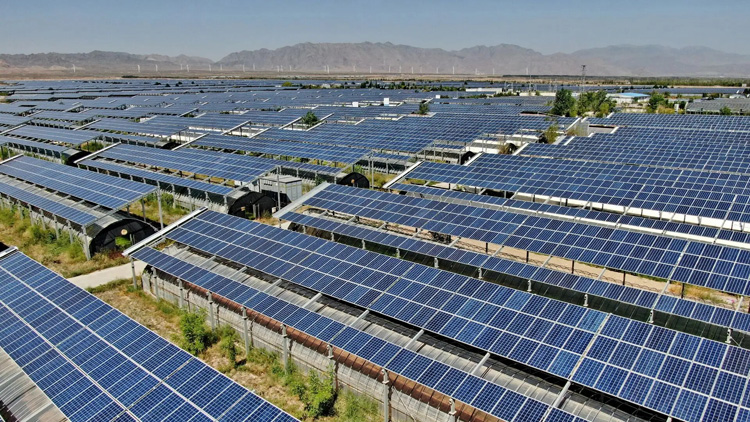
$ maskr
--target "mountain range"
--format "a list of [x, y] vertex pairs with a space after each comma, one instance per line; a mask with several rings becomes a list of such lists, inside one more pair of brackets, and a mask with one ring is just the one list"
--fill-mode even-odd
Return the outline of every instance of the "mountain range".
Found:
[[0, 54], [0, 74], [15, 71], [44, 71], [65, 70], [74, 67], [91, 72], [121, 72], [125, 74], [136, 74], [139, 65], [143, 72], [173, 72], [189, 68], [193, 71], [232, 72], [250, 71], [312, 73], [383, 74], [384, 73], [426, 74], [535, 75], [579, 75], [583, 63], [589, 76], [679, 76], [708, 77], [750, 77], [750, 55], [729, 53], [705, 47], [672, 48], [659, 45], [619, 45], [581, 50], [570, 53], [545, 54], [516, 45], [502, 44], [491, 46], [478, 46], [456, 50], [446, 50], [438, 48], [423, 48], [397, 44], [364, 42], [360, 43], [303, 43], [271, 50], [267, 49], [234, 52], [216, 62], [206, 58], [190, 56], [142, 55], [119, 52], [95, 51], [84, 53]]

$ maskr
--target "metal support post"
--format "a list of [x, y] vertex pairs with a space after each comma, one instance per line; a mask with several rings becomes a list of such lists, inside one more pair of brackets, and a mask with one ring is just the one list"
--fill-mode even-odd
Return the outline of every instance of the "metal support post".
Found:
[[454, 398], [450, 398], [450, 403], [449, 420], [452, 422], [458, 422], [458, 419], [456, 407], [455, 400]]

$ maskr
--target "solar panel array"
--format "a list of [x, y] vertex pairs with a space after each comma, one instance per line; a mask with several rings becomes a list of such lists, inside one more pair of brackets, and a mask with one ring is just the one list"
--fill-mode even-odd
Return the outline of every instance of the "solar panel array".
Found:
[[654, 309], [665, 314], [674, 315], [722, 327], [720, 334], [725, 335], [725, 328], [746, 332], [750, 332], [750, 315], [723, 308], [644, 290], [584, 276], [567, 273], [551, 268], [544, 268], [504, 257], [504, 254], [490, 255], [390, 233], [363, 225], [350, 224], [325, 218], [291, 212], [284, 215], [282, 219], [306, 226], [398, 249], [405, 252], [411, 252], [441, 259], [445, 261], [458, 263], [488, 271], [515, 276], [521, 279], [558, 287], [611, 300], [636, 306], [648, 310]]
[[0, 164], [0, 174], [4, 174], [19, 180], [68, 195], [112, 210], [120, 209], [133, 202], [156, 190], [155, 187], [88, 171], [25, 156], [18, 157]]
[[5, 134], [18, 137], [65, 144], [76, 146], [91, 141], [100, 137], [100, 134], [92, 132], [68, 130], [35, 126], [23, 126]]
[[597, 203], [618, 207], [622, 211], [652, 210], [680, 214], [678, 221], [690, 216], [745, 223], [750, 221], [750, 191], [747, 187], [749, 176], [732, 174], [665, 168], [657, 168], [601, 163], [597, 163], [516, 156], [483, 155], [467, 166], [425, 162], [408, 174], [410, 178], [534, 195], [540, 195], [579, 201], [586, 204]]
[[589, 118], [588, 121], [593, 124], [648, 128], [694, 129], [710, 131], [731, 131], [746, 132], [750, 131], [750, 119], [738, 116], [694, 115], [645, 114], [641, 113], [614, 113], [611, 117], [605, 118]]
[[61, 411], [72, 421], [132, 420], [259, 421], [293, 421], [293, 418], [125, 315], [19, 252], [14, 252], [0, 259], [0, 317], [4, 323], [0, 330], [0, 345]]
[[[254, 289], [149, 248], [134, 252], [135, 257], [175, 276], [196, 283], [200, 286], [324, 341], [370, 361], [392, 372], [413, 380], [505, 420], [539, 420], [551, 408], [547, 405], [406, 349]], [[291, 255], [284, 258], [280, 248], [299, 256], [297, 261], [303, 261], [307, 255], [323, 258], [323, 254], [338, 252], [345, 246], [212, 212], [205, 212], [168, 234], [171, 239], [210, 253], [225, 250], [219, 256], [279, 277], [296, 274], [290, 281], [297, 282], [309, 277], [312, 284], [330, 286], [321, 290], [328, 294], [355, 288], [355, 292], [347, 298], [355, 303], [366, 304], [378, 298], [377, 288], [364, 287], [369, 284], [385, 288], [400, 278], [396, 275], [411, 269], [416, 270], [416, 264], [389, 261], [374, 254], [351, 248], [358, 253], [364, 253], [360, 260], [375, 259], [370, 265], [362, 267], [369, 275], [369, 279], [361, 285], [345, 281], [334, 282], [336, 277], [323, 275], [312, 277], [317, 271], [290, 262]], [[264, 244], [263, 251], [253, 259], [247, 254], [252, 251], [228, 239], [245, 238], [254, 252], [260, 238]], [[564, 336], [591, 335], [585, 330], [569, 328]], [[387, 263], [398, 265], [386, 274], [374, 269]], [[279, 237], [293, 238], [299, 248], [278, 241]], [[565, 420], [578, 420], [558, 410], [550, 410], [555, 414], [565, 415]], [[358, 265], [349, 260], [342, 263], [352, 270]], [[593, 324], [588, 317], [583, 325]], [[307, 287], [315, 288], [307, 283], [300, 283]], [[362, 281], [368, 276], [362, 273]], [[576, 314], [577, 320], [584, 316]], [[475, 331], [482, 327], [476, 324]], [[512, 313], [522, 313], [511, 309]]]
[[242, 151], [259, 153], [271, 155], [303, 158], [350, 164], [358, 162], [370, 153], [368, 149], [309, 144], [277, 140], [273, 141], [250, 138], [211, 135], [207, 135], [190, 144], [192, 145], [232, 151]]
[[331, 185], [304, 201], [305, 205], [333, 211], [475, 240], [564, 258], [628, 272], [677, 281], [742, 295], [750, 293], [750, 284], [746, 281], [750, 275], [750, 251], [652, 234], [629, 231], [613, 227], [605, 227], [532, 215], [461, 205], [335, 185]]
[[[390, 317], [402, 322], [541, 370], [622, 399], [687, 421], [732, 419], [740, 410], [744, 416], [749, 410], [741, 407], [746, 394], [744, 390], [750, 370], [750, 351], [710, 340], [564, 303], [459, 275], [289, 231], [211, 212], [204, 212], [166, 234], [169, 239], [313, 290]], [[399, 352], [385, 367], [418, 379], [432, 363], [428, 359], [412, 368], [416, 354], [412, 353], [402, 356]], [[234, 291], [236, 285], [216, 285], [218, 293]], [[446, 372], [444, 368], [433, 377], [438, 383]], [[275, 306], [274, 315], [281, 314], [283, 305]], [[427, 377], [425, 381], [431, 385], [435, 382]], [[477, 395], [486, 399], [488, 392]], [[294, 311], [283, 314], [294, 316]]]
[[156, 167], [170, 169], [246, 183], [251, 182], [275, 169], [276, 165], [259, 158], [248, 156], [210, 151], [190, 149], [166, 150], [122, 144], [102, 151], [96, 156], [119, 161], [146, 165]]
[[740, 155], [745, 151], [730, 150], [720, 153], [713, 154], [697, 147], [689, 151], [661, 150], [651, 149], [647, 150], [623, 149], [614, 149], [603, 146], [585, 146], [581, 144], [563, 145], [530, 144], [521, 151], [520, 155], [527, 156], [586, 161], [668, 168], [701, 170], [706, 171], [739, 173], [746, 174], [750, 173], [750, 148], [747, 155]]

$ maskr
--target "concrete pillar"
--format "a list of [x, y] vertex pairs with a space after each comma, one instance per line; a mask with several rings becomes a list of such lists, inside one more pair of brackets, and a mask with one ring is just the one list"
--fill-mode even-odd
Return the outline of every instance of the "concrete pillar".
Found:
[[134, 260], [131, 256], [130, 258], [130, 262], [132, 277], [133, 285], [134, 289], [137, 289], [137, 280], [135, 270]]
[[142, 210], [142, 215], [144, 223], [147, 219], [146, 217], [145, 202], [142, 198], [140, 201]]
[[456, 409], [455, 399], [454, 398], [450, 398], [450, 403], [449, 420], [452, 422], [458, 422], [458, 417], [457, 415], [458, 413]]
[[282, 356], [283, 360], [283, 364], [285, 369], [289, 367], [289, 361], [290, 349], [289, 338], [287, 334], [287, 326], [282, 324], [282, 330], [283, 352]]
[[532, 280], [530, 279], [528, 280], [527, 281], [527, 292], [531, 292], [532, 290]]
[[435, 268], [439, 268], [439, 262], [437, 257], [434, 257], [434, 266]]
[[400, 249], [398, 248], [396, 248], [396, 258], [400, 258]]
[[382, 399], [383, 405], [383, 422], [390, 422], [391, 420], [390, 410], [391, 384], [389, 379], [388, 372], [384, 369], [382, 369], [381, 372], [383, 376], [382, 382], [383, 388], [383, 395]]
[[329, 369], [333, 376], [333, 384], [335, 391], [338, 391], [338, 362], [335, 360], [333, 352], [333, 346], [329, 344], [327, 347], [327, 357], [329, 361]]
[[588, 294], [584, 294], [584, 302], [583, 306], [586, 307], [590, 306], [588, 304]]
[[362, 249], [366, 249], [366, 244], [364, 239], [361, 240], [362, 245]]
[[482, 279], [483, 277], [483, 270], [482, 268], [478, 268], [478, 279]]
[[208, 299], [208, 306], [210, 315], [211, 329], [214, 330], [216, 329], [216, 322], [214, 312], [214, 303], [212, 297], [212, 293], [209, 291], [207, 295]]
[[182, 279], [178, 279], [179, 285], [179, 308], [182, 309], [184, 308], [184, 284]]
[[243, 327], [243, 336], [246, 355], [249, 354], [250, 348], [249, 336], [248, 331], [248, 324], [247, 320], [248, 320], [246, 307], [245, 309], [244, 305], [242, 309]]
[[161, 200], [161, 190], [157, 190], [156, 192], [157, 196], [157, 202], [159, 217], [160, 229], [161, 231], [164, 227], [163, 218]]
[[331, 232], [331, 241], [334, 241], [335, 243], [335, 236], [333, 232]]

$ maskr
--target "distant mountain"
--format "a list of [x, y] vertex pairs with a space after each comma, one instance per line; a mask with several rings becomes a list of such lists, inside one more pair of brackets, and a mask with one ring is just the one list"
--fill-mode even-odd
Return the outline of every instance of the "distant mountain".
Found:
[[606, 76], [681, 76], [750, 77], [750, 56], [724, 52], [704, 47], [673, 48], [657, 45], [619, 45], [581, 50], [571, 53], [544, 54], [516, 45], [477, 46], [453, 51], [436, 48], [423, 48], [397, 44], [364, 42], [360, 43], [303, 43], [271, 50], [267, 49], [234, 52], [216, 62], [201, 57], [153, 55], [138, 55], [120, 52], [93, 51], [89, 53], [69, 54], [52, 53], [36, 54], [0, 54], [0, 71], [25, 70], [49, 70], [70, 69], [74, 65], [80, 70], [135, 73], [139, 64], [143, 71], [175, 71], [186, 65], [196, 70], [207, 70], [213, 64], [213, 70], [240, 71], [244, 65], [246, 70], [296, 72], [323, 72], [327, 68], [333, 73], [350, 73], [365, 74], [371, 71], [380, 75], [385, 72], [409, 74], [414, 73], [466, 74], [497, 75], [579, 75], [582, 63], [587, 65], [587, 75]]
[[77, 69], [92, 71], [118, 71], [132, 73], [136, 73], [139, 64], [144, 70], [155, 70], [158, 65], [165, 71], [179, 69], [181, 65], [198, 66], [207, 67], [213, 63], [210, 59], [182, 55], [175, 57], [171, 57], [163, 55], [139, 55], [122, 52], [97, 51], [87, 53], [75, 53], [71, 54], [55, 53], [23, 54], [0, 54], [0, 69], [50, 70], [69, 69], [75, 65]]
[[533, 50], [510, 44], [501, 44], [493, 46], [479, 46], [453, 51], [434, 48], [429, 49], [389, 43], [366, 43], [304, 43], [272, 50], [264, 49], [232, 53], [220, 60], [223, 65], [233, 67], [255, 65], [256, 69], [276, 70], [278, 66], [299, 71], [322, 71], [327, 65], [332, 72], [347, 72], [351, 71], [368, 72], [371, 66], [374, 72], [390, 71], [394, 72], [411, 73], [412, 66], [417, 72], [451, 74], [454, 70], [458, 74], [491, 74], [494, 68], [494, 74], [579, 75], [581, 64], [587, 64], [587, 73], [591, 75], [648, 76], [750, 76], [750, 56], [727, 53], [704, 47], [688, 47], [679, 49], [655, 45], [638, 46], [622, 45], [576, 51], [570, 54], [560, 53], [545, 55]]

